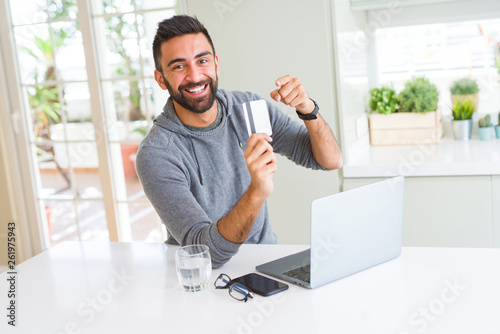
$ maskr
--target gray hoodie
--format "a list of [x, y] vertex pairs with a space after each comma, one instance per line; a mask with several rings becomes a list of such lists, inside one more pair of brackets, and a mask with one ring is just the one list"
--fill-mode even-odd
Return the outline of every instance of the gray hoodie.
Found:
[[[238, 252], [240, 245], [227, 241], [217, 230], [217, 221], [229, 213], [249, 187], [251, 180], [243, 155], [249, 138], [243, 113], [242, 103], [260, 99], [258, 95], [248, 92], [235, 92], [219, 89], [215, 97], [223, 108], [222, 122], [212, 130], [203, 132], [190, 130], [179, 121], [174, 109], [172, 99], [168, 99], [163, 112], [156, 118], [153, 126], [140, 145], [136, 161], [137, 172], [146, 194], [165, 225], [169, 234], [167, 243], [184, 245], [193, 244], [204, 244], [210, 247], [213, 268], [219, 268]], [[313, 157], [308, 132], [304, 125], [291, 118], [267, 101], [273, 133], [272, 145], [275, 152], [286, 156], [298, 164], [312, 169], [323, 169]], [[270, 226], [267, 202], [264, 203], [245, 243], [277, 243], [277, 238]]]

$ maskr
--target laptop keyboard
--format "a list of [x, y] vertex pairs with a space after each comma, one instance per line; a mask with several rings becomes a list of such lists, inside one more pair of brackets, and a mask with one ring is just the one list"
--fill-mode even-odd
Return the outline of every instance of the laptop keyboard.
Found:
[[297, 268], [283, 273], [283, 274], [292, 278], [298, 279], [305, 282], [310, 283], [310, 264], [309, 264], [302, 267]]

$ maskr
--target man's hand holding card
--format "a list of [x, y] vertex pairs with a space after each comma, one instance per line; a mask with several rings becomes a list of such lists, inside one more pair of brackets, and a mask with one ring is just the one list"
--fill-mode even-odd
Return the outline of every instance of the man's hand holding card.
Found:
[[266, 100], [258, 100], [245, 103], [242, 105], [249, 138], [248, 144], [244, 154], [247, 165], [252, 181], [249, 190], [255, 195], [263, 201], [273, 192], [273, 183], [272, 176], [277, 169], [275, 156], [270, 142], [272, 141], [272, 129]]

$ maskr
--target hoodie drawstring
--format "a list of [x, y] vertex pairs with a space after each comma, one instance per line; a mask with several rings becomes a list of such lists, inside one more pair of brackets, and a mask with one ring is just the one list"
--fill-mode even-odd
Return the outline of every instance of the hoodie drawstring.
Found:
[[200, 184], [203, 185], [203, 180], [200, 166], [197, 155], [194, 143], [191, 135], [189, 135], [190, 142], [193, 153], [197, 167], [198, 175], [200, 180]]
[[229, 122], [233, 131], [236, 136], [240, 147], [242, 148], [243, 146], [242, 142], [239, 136], [237, 131], [236, 130], [235, 126], [231, 117], [228, 115]]
[[[198, 175], [200, 180], [200, 184], [203, 185], [203, 181], [201, 169], [198, 158], [195, 145], [194, 144], [192, 135], [188, 135], [191, 147], [197, 167]], [[228, 114], [227, 116], [228, 120], [233, 131], [237, 139], [240, 148], [243, 148], [243, 144], [241, 139], [237, 131], [232, 118]]]
[[[240, 148], [244, 147], [243, 146], [241, 139], [239, 136], [232, 119], [230, 116], [229, 112], [226, 113], [227, 117], [227, 118], [236, 137], [238, 141]], [[220, 107], [221, 105], [227, 111], [229, 110], [229, 108], [226, 102], [228, 102], [221, 99], [217, 99], [218, 103], [220, 103]]]

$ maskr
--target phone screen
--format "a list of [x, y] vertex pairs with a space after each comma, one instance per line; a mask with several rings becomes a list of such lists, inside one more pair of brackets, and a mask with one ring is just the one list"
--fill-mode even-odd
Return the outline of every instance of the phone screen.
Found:
[[288, 285], [269, 278], [263, 276], [256, 273], [252, 273], [239, 277], [233, 280], [233, 282], [237, 282], [242, 284], [249, 288], [253, 292], [260, 295], [264, 296], [268, 296], [288, 289]]

